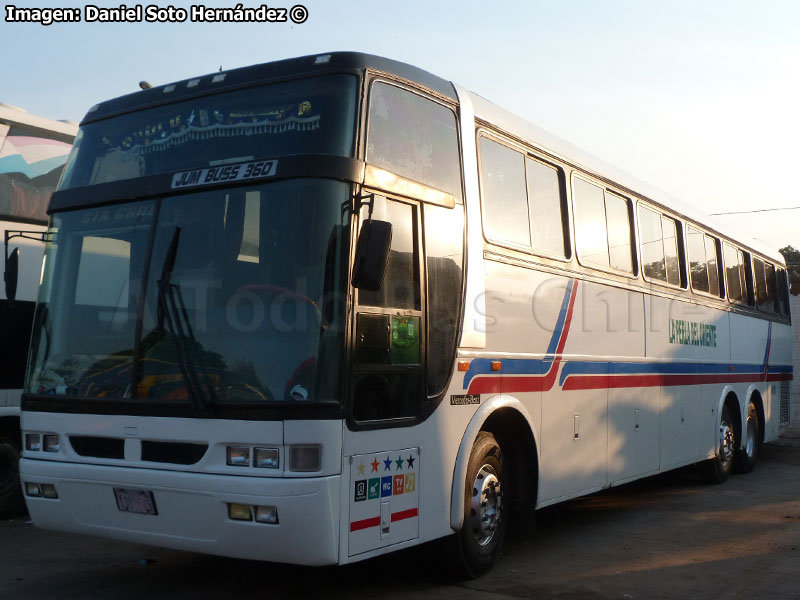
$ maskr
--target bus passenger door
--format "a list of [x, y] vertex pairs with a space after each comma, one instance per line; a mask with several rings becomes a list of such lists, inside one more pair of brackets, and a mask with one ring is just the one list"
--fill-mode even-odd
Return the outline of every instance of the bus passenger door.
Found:
[[379, 289], [358, 288], [353, 327], [352, 370], [349, 393], [348, 427], [345, 433], [345, 465], [349, 461], [350, 480], [347, 492], [347, 555], [352, 556], [419, 537], [419, 498], [421, 465], [418, 439], [409, 434], [421, 411], [424, 394], [425, 320], [420, 208], [418, 203], [391, 199], [376, 194], [361, 210], [361, 224], [368, 218], [390, 223], [392, 227], [391, 243], [385, 274]]

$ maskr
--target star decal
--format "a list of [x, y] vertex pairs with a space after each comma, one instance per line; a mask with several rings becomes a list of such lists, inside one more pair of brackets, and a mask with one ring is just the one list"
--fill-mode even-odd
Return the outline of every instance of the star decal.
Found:
[[358, 466], [358, 474], [360, 475], [364, 475], [365, 470], [365, 466], [363, 462], [363, 460]]
[[414, 457], [410, 455], [407, 460], [408, 466], [409, 469], [413, 468], [415, 459]]
[[400, 455], [397, 460], [393, 462], [395, 462], [397, 466], [397, 469], [395, 470], [401, 470], [403, 465], [404, 460]]
[[379, 462], [376, 457], [373, 461], [372, 463], [368, 463], [372, 466], [371, 472], [377, 472], [378, 470]]
[[391, 469], [391, 465], [393, 461], [391, 459], [387, 458], [387, 459], [383, 461], [385, 467], [384, 471], [390, 471]]

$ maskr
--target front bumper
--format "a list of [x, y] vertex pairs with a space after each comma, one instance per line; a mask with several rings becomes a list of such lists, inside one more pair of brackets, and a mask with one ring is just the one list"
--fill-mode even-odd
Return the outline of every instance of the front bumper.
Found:
[[[169, 548], [240, 558], [317, 566], [337, 563], [339, 558], [339, 518], [340, 476], [297, 479], [262, 478], [203, 474], [139, 468], [112, 467], [42, 460], [22, 459], [19, 464], [22, 482], [50, 483], [56, 486], [58, 499], [25, 497], [33, 523], [39, 527], [111, 538]], [[139, 488], [152, 491], [158, 512], [155, 516], [122, 512], [117, 508], [113, 487]], [[228, 517], [227, 503], [277, 506], [279, 523], [274, 525], [232, 520]]]

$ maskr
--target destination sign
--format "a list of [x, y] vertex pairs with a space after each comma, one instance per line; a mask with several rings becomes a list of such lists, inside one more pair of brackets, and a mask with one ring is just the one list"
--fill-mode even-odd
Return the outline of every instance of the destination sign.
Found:
[[177, 189], [219, 183], [271, 177], [275, 175], [278, 163], [276, 159], [235, 164], [178, 172], [173, 175], [171, 189]]

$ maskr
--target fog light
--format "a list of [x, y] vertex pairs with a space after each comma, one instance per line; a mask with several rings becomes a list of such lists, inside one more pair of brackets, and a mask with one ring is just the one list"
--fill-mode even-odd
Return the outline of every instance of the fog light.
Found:
[[26, 495], [30, 497], [39, 497], [43, 494], [40, 486], [38, 483], [34, 483], [26, 482], [25, 487]]
[[236, 520], [251, 521], [252, 517], [250, 505], [238, 504], [232, 503], [228, 505], [229, 511], [229, 519]]
[[43, 497], [51, 499], [58, 499], [58, 495], [55, 486], [52, 484], [41, 484], [41, 492]]
[[26, 450], [31, 451], [41, 451], [41, 434], [25, 434], [25, 446]]
[[255, 506], [255, 520], [260, 523], [277, 524], [278, 522], [277, 506]]
[[227, 449], [227, 464], [233, 466], [250, 466], [250, 447], [233, 447], [229, 446]]
[[60, 452], [59, 436], [55, 434], [47, 434], [43, 436], [43, 450], [46, 452]]
[[290, 448], [290, 470], [300, 472], [306, 472], [319, 471], [321, 467], [321, 447], [318, 445], [297, 445]]
[[255, 467], [276, 469], [279, 468], [279, 450], [276, 448], [258, 448], [254, 448], [254, 463]]

